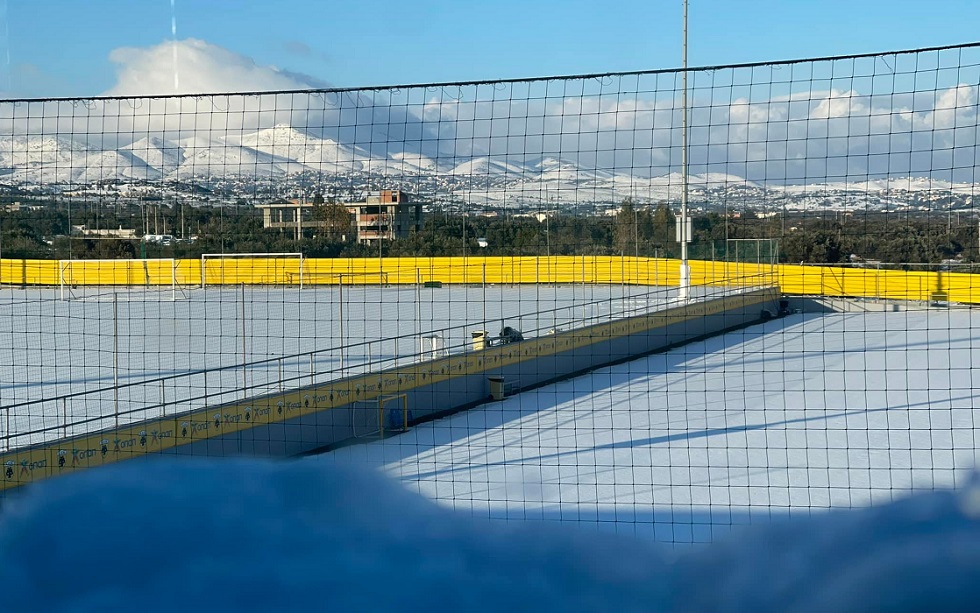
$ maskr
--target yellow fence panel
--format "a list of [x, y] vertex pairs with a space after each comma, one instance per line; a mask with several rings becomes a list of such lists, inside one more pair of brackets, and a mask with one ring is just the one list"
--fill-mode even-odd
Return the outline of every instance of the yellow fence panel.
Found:
[[[448, 257], [386, 258], [292, 258], [256, 257], [205, 259], [203, 270], [201, 259], [165, 260], [50, 260], [0, 259], [0, 284], [18, 286], [101, 285], [111, 286], [168, 285], [174, 283], [183, 286], [258, 284], [311, 285], [393, 285], [435, 282], [446, 284], [578, 284], [582, 283], [675, 286], [680, 283], [680, 261], [675, 259], [608, 256], [524, 256], [508, 257]], [[692, 284], [744, 287], [777, 284], [785, 294], [839, 297], [855, 297], [923, 301], [941, 299], [964, 303], [980, 303], [980, 275], [939, 271], [913, 271], [789, 264], [775, 265], [691, 260]]]

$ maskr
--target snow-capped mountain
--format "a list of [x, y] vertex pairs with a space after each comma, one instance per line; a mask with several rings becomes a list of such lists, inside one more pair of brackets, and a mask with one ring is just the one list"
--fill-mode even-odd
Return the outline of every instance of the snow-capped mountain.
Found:
[[[680, 200], [683, 181], [679, 172], [649, 177], [641, 169], [604, 167], [594, 157], [518, 154], [461, 156], [454, 153], [433, 157], [413, 151], [399, 150], [400, 143], [372, 142], [362, 146], [319, 135], [315, 131], [281, 124], [247, 133], [203, 132], [174, 140], [151, 134], [108, 150], [64, 136], [0, 136], [0, 183], [12, 186], [64, 190], [108, 183], [127, 183], [143, 191], [157, 181], [191, 184], [200, 181], [227, 180], [232, 189], [248, 190], [248, 182], [276, 180], [287, 186], [296, 176], [297, 186], [315, 175], [318, 184], [329, 185], [333, 176], [347, 185], [370, 189], [383, 185], [396, 185], [443, 199], [493, 206], [518, 207], [553, 207], [583, 203], [615, 204], [630, 196], [642, 203]], [[689, 196], [704, 203], [725, 198], [737, 191], [739, 203], [788, 209], [835, 206], [838, 201], [851, 208], [864, 205], [853, 198], [842, 199], [841, 194], [862, 193], [869, 207], [910, 206], [908, 198], [895, 200], [895, 193], [935, 194], [941, 192], [972, 200], [976, 185], [918, 177], [877, 178], [860, 181], [810, 183], [806, 185], [768, 185], [729, 174], [710, 172], [688, 176]], [[386, 155], [377, 153], [386, 147], [395, 149]]]
[[301, 172], [307, 169], [301, 162], [240, 144], [230, 143], [221, 138], [208, 141], [196, 136], [189, 139], [178, 141], [183, 159], [177, 167], [165, 176], [172, 180], [185, 180], [197, 177], [219, 177], [244, 176], [259, 177], [280, 176]]
[[[280, 124], [267, 129], [244, 135], [237, 140], [242, 147], [270, 155], [277, 159], [289, 160], [312, 170], [330, 173], [378, 171], [387, 167], [391, 160], [373, 157], [370, 153], [358, 147], [343, 145], [329, 138], [321, 138], [299, 129]], [[229, 138], [228, 143], [234, 143], [236, 140]]]
[[181, 146], [158, 137], [145, 137], [121, 148], [120, 151], [127, 151], [140, 160], [147, 166], [152, 168], [162, 176], [171, 173], [185, 160], [185, 150]]
[[403, 152], [391, 154], [392, 163], [392, 168], [397, 172], [412, 173], [437, 172], [438, 166], [436, 162], [430, 158], [421, 154]]
[[901, 191], [910, 192], [943, 191], [962, 194], [971, 194], [979, 192], [977, 186], [971, 183], [953, 183], [947, 180], [924, 177], [890, 177], [882, 178], [833, 182], [821, 182], [782, 186], [777, 189], [787, 194], [801, 195], [806, 194], [812, 195], [829, 192], [888, 192]]
[[491, 176], [504, 178], [505, 177], [516, 179], [523, 177], [528, 174], [528, 169], [518, 165], [484, 156], [464, 161], [454, 165], [448, 174], [457, 177], [482, 177]]

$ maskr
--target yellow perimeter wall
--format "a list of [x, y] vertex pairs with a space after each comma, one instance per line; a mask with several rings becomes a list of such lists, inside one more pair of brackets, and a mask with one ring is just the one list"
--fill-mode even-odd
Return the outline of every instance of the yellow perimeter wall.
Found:
[[[546, 257], [328, 258], [304, 258], [301, 271], [298, 257], [207, 259], [203, 273], [207, 285], [225, 285], [281, 283], [306, 285], [405, 284], [436, 281], [447, 284], [583, 283], [653, 285], [678, 285], [680, 260], [605, 256], [556, 256]], [[697, 285], [731, 285], [748, 286], [776, 282], [785, 294], [885, 298], [907, 300], [926, 300], [942, 298], [965, 303], [980, 303], [980, 275], [817, 266], [739, 264], [691, 260], [692, 282]], [[92, 285], [118, 286], [169, 285], [174, 281], [181, 286], [199, 286], [202, 281], [202, 260], [119, 260], [75, 261], [0, 259], [0, 284], [22, 286]]]

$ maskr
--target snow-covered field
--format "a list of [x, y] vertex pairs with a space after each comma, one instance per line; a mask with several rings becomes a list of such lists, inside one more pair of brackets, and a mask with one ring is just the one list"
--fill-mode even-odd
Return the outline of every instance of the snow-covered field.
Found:
[[[309, 610], [329, 604], [342, 610], [402, 611], [408, 609], [614, 611], [833, 611], [974, 610], [977, 594], [980, 481], [967, 482], [976, 458], [979, 313], [968, 310], [797, 315], [598, 371], [426, 424], [391, 438], [292, 461], [162, 457], [73, 474], [22, 488], [0, 506], [0, 557], [9, 589], [0, 590], [2, 610], [114, 608], [137, 602], [147, 611], [173, 608], [169, 599], [147, 598], [179, 586], [182, 599], [207, 610]], [[174, 534], [177, 546], [160, 547], [151, 535]], [[669, 549], [661, 545], [710, 540], [706, 547]], [[210, 569], [209, 581], [199, 581], [202, 563]], [[834, 513], [824, 508], [875, 507]], [[952, 487], [958, 492], [912, 493]]]
[[431, 423], [386, 440], [339, 449], [308, 461], [375, 466], [421, 494], [467, 515], [492, 520], [537, 520], [567, 522], [670, 542], [711, 541], [736, 526], [820, 509], [862, 507], [905, 496], [914, 490], [961, 486], [976, 463], [980, 404], [980, 313], [969, 309], [879, 313], [797, 314], [530, 391]]
[[[98, 429], [127, 422], [223, 402], [333, 379], [366, 369], [378, 369], [418, 360], [421, 336], [438, 336], [445, 352], [466, 351], [474, 330], [486, 329], [495, 336], [505, 324], [520, 329], [529, 337], [658, 309], [676, 299], [676, 289], [587, 285], [424, 287], [414, 286], [366, 286], [297, 288], [277, 287], [182, 289], [173, 301], [171, 290], [76, 288], [62, 301], [58, 290], [0, 288], [0, 450]], [[700, 289], [698, 295], [710, 295], [720, 290]]]
[[[818, 509], [865, 506], [924, 489], [958, 486], [975, 464], [980, 380], [980, 356], [973, 340], [980, 335], [980, 312], [958, 309], [880, 313], [797, 314], [510, 397], [381, 441], [341, 449], [307, 461], [348, 463], [379, 468], [419, 493], [470, 516], [489, 520], [534, 519], [626, 532], [673, 543], [711, 540], [735, 526]], [[0, 290], [0, 396], [4, 442], [14, 446], [111, 425], [118, 405], [122, 421], [190, 408], [198, 397], [229, 400], [417, 359], [420, 335], [440, 334], [448, 352], [466, 350], [473, 330], [515, 325], [529, 336], [661, 308], [677, 300], [674, 289], [578, 286], [420, 288], [416, 287], [272, 288], [186, 290], [173, 302], [167, 294], [128, 292], [80, 295], [61, 302], [54, 291]]]

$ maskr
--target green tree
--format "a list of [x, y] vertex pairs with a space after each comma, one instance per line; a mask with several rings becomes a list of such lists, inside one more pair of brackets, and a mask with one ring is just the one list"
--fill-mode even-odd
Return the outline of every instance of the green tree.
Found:
[[800, 230], [787, 235], [783, 240], [780, 248], [784, 262], [801, 262], [822, 264], [829, 263], [840, 263], [846, 255], [840, 240], [840, 235], [831, 229], [822, 228], [813, 230]]
[[616, 217], [616, 224], [614, 236], [614, 250], [621, 255], [632, 255], [638, 247], [638, 225], [637, 212], [632, 199], [626, 198], [622, 203], [619, 211]]
[[341, 242], [349, 242], [353, 236], [353, 216], [344, 205], [336, 203], [317, 203], [315, 196], [314, 201], [313, 217], [319, 226], [318, 233], [328, 241]]

